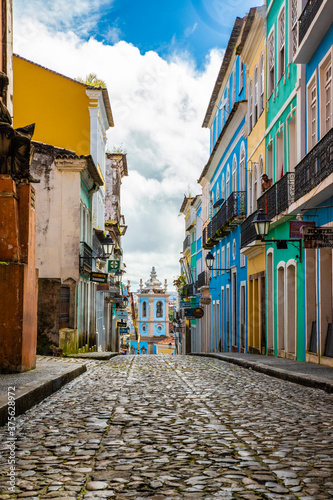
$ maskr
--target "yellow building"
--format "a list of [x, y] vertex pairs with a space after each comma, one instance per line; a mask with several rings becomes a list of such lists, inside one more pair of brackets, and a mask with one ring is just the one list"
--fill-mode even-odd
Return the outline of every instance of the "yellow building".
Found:
[[73, 151], [78, 155], [87, 155], [91, 154], [100, 173], [104, 180], [105, 174], [105, 147], [106, 141], [105, 130], [114, 126], [110, 103], [107, 89], [91, 87], [14, 54], [13, 59], [13, 68], [14, 90], [13, 107], [14, 111], [13, 122], [15, 128], [21, 127], [31, 123], [36, 124], [33, 140]]
[[242, 57], [247, 70], [247, 99], [248, 103], [247, 122], [248, 144], [247, 179], [247, 189], [248, 217], [242, 226], [242, 248], [241, 252], [247, 256], [248, 282], [248, 351], [254, 353], [266, 353], [265, 286], [265, 250], [264, 245], [257, 245], [255, 239], [255, 233], [252, 221], [257, 208], [257, 201], [262, 193], [262, 176], [265, 172], [265, 131], [266, 127], [265, 76], [265, 15], [264, 6], [256, 9], [252, 25], [242, 51]]

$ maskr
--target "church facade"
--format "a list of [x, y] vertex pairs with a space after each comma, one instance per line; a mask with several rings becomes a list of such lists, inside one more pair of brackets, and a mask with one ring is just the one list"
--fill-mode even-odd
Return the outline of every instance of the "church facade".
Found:
[[[143, 285], [142, 278], [140, 281], [140, 288], [137, 294], [138, 302], [138, 310], [137, 327], [140, 334], [140, 354], [156, 354], [156, 344], [162, 340], [170, 336], [169, 327], [169, 294], [167, 291], [167, 280], [165, 280], [164, 285], [157, 279], [157, 274], [153, 266], [149, 280]], [[138, 345], [136, 340], [131, 340], [130, 354], [137, 354]]]

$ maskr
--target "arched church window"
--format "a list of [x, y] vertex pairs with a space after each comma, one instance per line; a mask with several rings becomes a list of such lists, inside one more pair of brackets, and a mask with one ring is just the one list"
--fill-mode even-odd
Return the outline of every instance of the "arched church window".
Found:
[[147, 317], [147, 303], [145, 300], [142, 305], [142, 315], [143, 317]]
[[156, 316], [159, 317], [163, 317], [163, 305], [161, 301], [158, 301], [156, 305]]

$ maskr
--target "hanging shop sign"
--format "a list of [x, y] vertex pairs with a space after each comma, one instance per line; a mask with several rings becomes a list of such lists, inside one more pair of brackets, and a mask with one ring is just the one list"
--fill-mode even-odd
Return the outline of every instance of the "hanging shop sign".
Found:
[[107, 273], [95, 272], [91, 272], [90, 276], [90, 280], [97, 283], [107, 283], [108, 275]]
[[113, 297], [113, 302], [116, 304], [121, 304], [123, 303], [123, 299], [120, 297], [115, 297], [114, 299]]
[[188, 319], [195, 319], [195, 317], [193, 315], [193, 310], [190, 306], [190, 308], [185, 308], [183, 309], [184, 313], [184, 316]]
[[112, 273], [120, 269], [120, 260], [109, 260], [108, 263], [108, 272], [111, 273]]
[[290, 233], [289, 237], [291, 238], [300, 239], [303, 237], [304, 230], [309, 227], [315, 227], [317, 222], [313, 221], [307, 221], [293, 220], [295, 221], [290, 221]]
[[211, 303], [211, 298], [209, 297], [200, 297], [200, 304], [203, 305], [210, 305]]
[[204, 309], [200, 307], [196, 307], [192, 309], [192, 313], [194, 317], [198, 319], [203, 317], [204, 315]]
[[128, 312], [125, 310], [121, 309], [117, 309], [116, 312], [116, 319], [128, 319]]
[[128, 334], [129, 332], [129, 328], [125, 327], [120, 327], [119, 329], [119, 333], [122, 334]]
[[188, 308], [190, 304], [190, 303], [189, 299], [188, 301], [180, 301], [180, 308]]
[[97, 291], [108, 292], [109, 292], [109, 283], [104, 283], [102, 284], [98, 284], [97, 287]]
[[304, 229], [303, 234], [303, 244], [304, 248], [333, 248], [333, 227], [309, 227]]

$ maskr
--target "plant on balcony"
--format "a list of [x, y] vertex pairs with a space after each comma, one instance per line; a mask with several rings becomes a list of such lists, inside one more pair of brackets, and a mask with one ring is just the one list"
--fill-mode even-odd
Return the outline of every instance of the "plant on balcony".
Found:
[[181, 274], [173, 283], [176, 288], [178, 292], [181, 297], [186, 297], [187, 295], [186, 278], [184, 273]]

